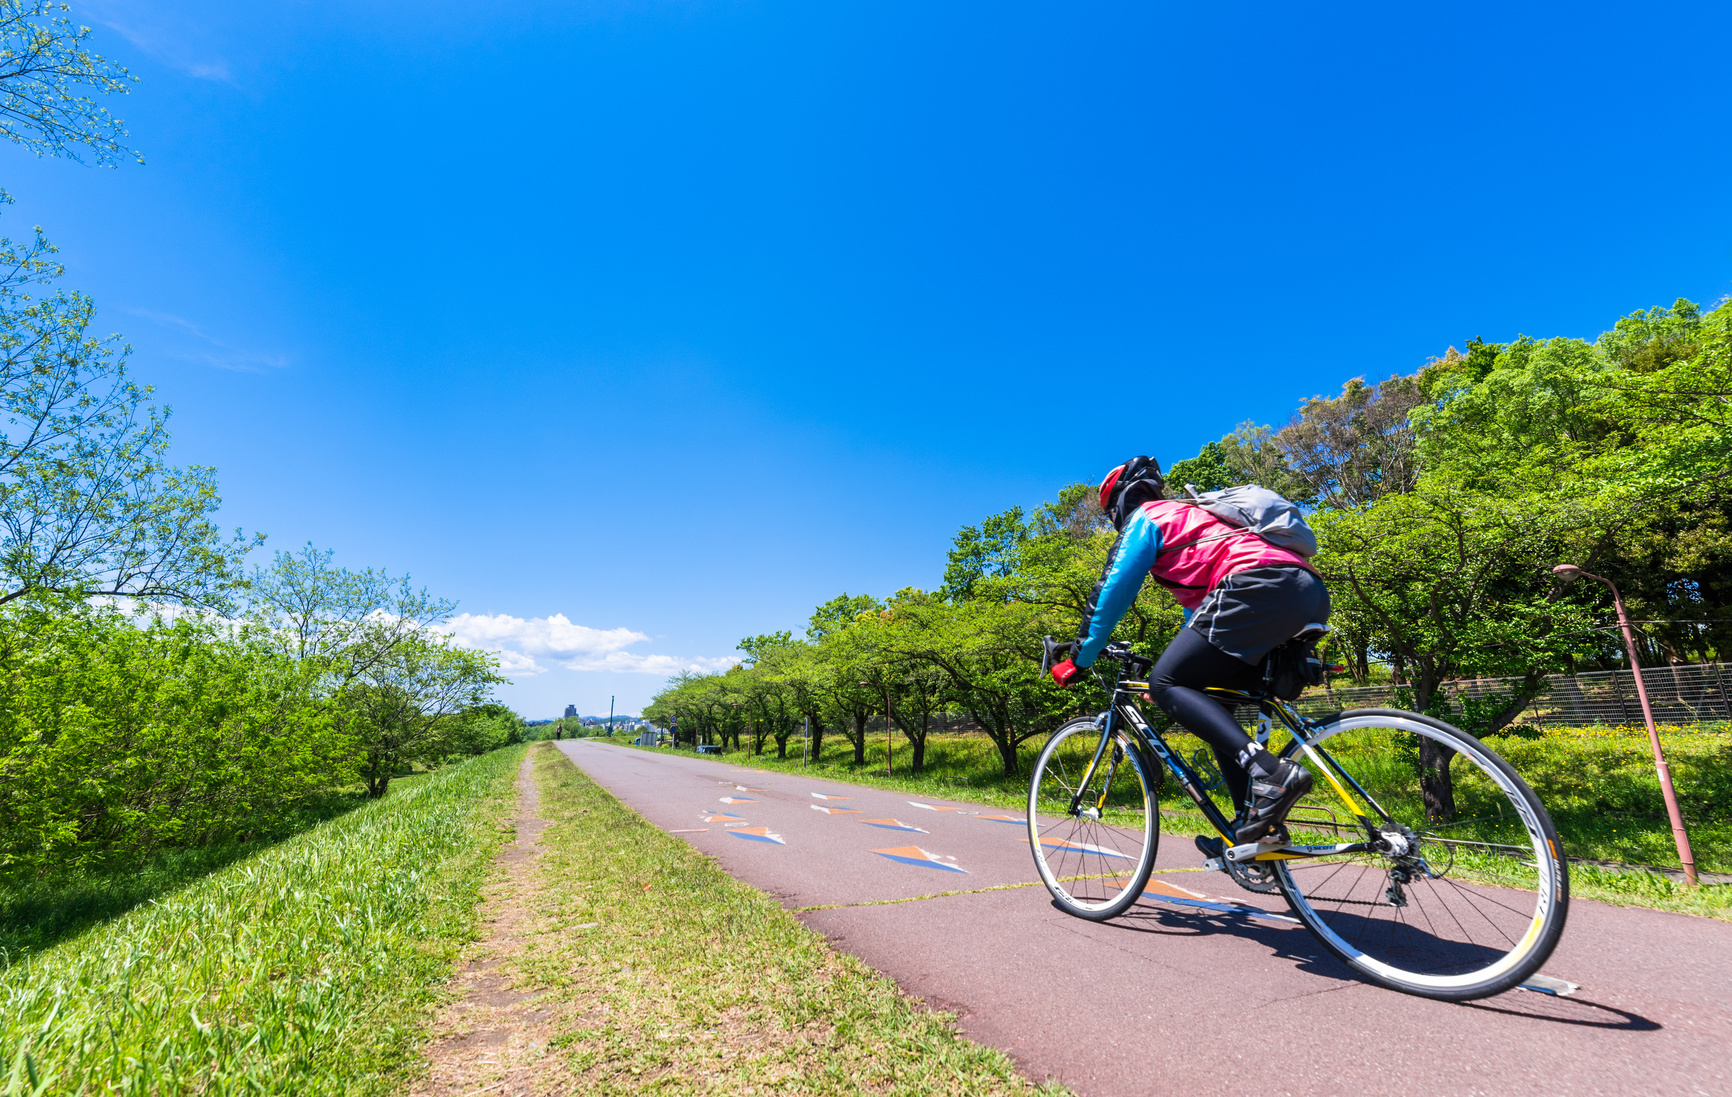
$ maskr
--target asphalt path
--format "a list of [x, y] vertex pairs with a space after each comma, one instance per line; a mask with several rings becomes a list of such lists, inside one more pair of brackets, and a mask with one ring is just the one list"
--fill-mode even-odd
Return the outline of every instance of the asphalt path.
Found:
[[1565, 934], [1544, 973], [1581, 985], [1569, 998], [1519, 991], [1468, 1004], [1439, 1003], [1361, 983], [1287, 915], [1281, 898], [1242, 892], [1222, 873], [1204, 873], [1189, 834], [1164, 832], [1149, 897], [1111, 923], [1093, 923], [1063, 914], [1039, 884], [1018, 812], [577, 739], [556, 744], [590, 776], [647, 819], [714, 858], [727, 872], [777, 897], [811, 927], [931, 1005], [957, 1013], [964, 1035], [1012, 1054], [1030, 1078], [1058, 1080], [1085, 1097], [1156, 1094], [1670, 1094], [1732, 1095], [1732, 923], [1574, 900]]

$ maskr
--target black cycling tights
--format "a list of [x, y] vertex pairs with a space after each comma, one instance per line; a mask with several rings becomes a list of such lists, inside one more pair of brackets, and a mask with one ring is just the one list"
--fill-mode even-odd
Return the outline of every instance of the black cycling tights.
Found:
[[1161, 710], [1211, 746], [1236, 806], [1246, 804], [1249, 776], [1236, 758], [1252, 741], [1233, 718], [1229, 708], [1202, 691], [1210, 685], [1255, 690], [1261, 688], [1261, 670], [1212, 646], [1196, 631], [1186, 628], [1169, 644], [1151, 672], [1149, 694]]

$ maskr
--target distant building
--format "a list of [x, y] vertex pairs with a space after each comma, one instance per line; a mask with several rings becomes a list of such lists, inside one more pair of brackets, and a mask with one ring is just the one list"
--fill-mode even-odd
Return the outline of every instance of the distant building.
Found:
[[568, 719], [572, 718], [576, 718], [578, 714], [575, 705], [569, 704], [565, 708], [563, 716]]

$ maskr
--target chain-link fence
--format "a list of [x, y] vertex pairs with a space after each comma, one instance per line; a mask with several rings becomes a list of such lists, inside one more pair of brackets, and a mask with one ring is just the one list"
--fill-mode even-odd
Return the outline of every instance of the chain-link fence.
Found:
[[[1642, 711], [1630, 670], [1551, 675], [1517, 721], [1540, 726], [1635, 725], [1642, 723]], [[1643, 679], [1657, 723], [1674, 724], [1732, 721], [1732, 666], [1725, 664], [1682, 664], [1642, 668]], [[1382, 685], [1310, 690], [1298, 705], [1302, 711], [1313, 712], [1344, 708], [1401, 707], [1396, 686]], [[1520, 679], [1473, 679], [1445, 683], [1440, 692], [1451, 701], [1514, 693]]]
[[[1641, 725], [1643, 716], [1630, 671], [1622, 670], [1549, 675], [1539, 694], [1529, 703], [1515, 722], [1540, 726]], [[1643, 668], [1644, 681], [1657, 723], [1679, 725], [1732, 721], [1732, 664], [1683, 664]], [[1381, 685], [1309, 690], [1296, 706], [1308, 715], [1348, 708], [1410, 707], [1411, 695], [1401, 696], [1401, 686]], [[1463, 699], [1512, 694], [1522, 680], [1513, 678], [1487, 678], [1447, 682], [1441, 688], [1442, 695], [1458, 707]], [[969, 717], [955, 713], [934, 713], [928, 724], [930, 732], [982, 733]], [[885, 735], [885, 719], [879, 714], [868, 721], [868, 734]], [[1255, 706], [1243, 706], [1235, 713], [1245, 724], [1256, 720]], [[840, 739], [839, 729], [827, 728], [826, 740]]]

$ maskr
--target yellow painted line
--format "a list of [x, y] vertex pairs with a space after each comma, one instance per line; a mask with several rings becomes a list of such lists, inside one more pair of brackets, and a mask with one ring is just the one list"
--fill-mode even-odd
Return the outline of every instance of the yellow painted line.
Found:
[[[904, 898], [821, 905], [791, 908], [791, 912], [795, 913], [883, 905], [894, 905], [940, 898], [1012, 890], [1045, 885], [1039, 879], [1031, 882], [991, 886], [982, 888], [946, 891]], [[1092, 876], [1081, 876], [1062, 878], [1059, 882], [1074, 882], [1080, 880], [1105, 878], [1113, 874], [1100, 874]], [[1178, 872], [1202, 872], [1201, 867], [1161, 870], [1153, 875]]]

